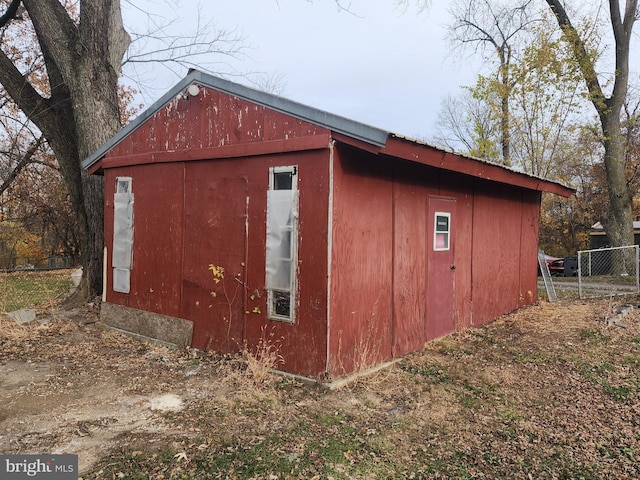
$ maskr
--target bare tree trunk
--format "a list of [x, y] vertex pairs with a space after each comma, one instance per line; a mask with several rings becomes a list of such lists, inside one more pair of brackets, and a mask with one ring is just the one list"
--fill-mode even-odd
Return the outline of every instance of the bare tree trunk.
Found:
[[571, 21], [560, 0], [546, 0], [564, 34], [565, 39], [572, 49], [575, 58], [579, 65], [590, 95], [590, 99], [599, 115], [604, 139], [603, 143], [605, 151], [604, 162], [606, 170], [609, 198], [609, 217], [603, 220], [612, 246], [634, 245], [632, 203], [625, 172], [625, 148], [621, 132], [621, 121], [620, 116], [626, 97], [628, 88], [630, 40], [637, 13], [638, 0], [626, 0], [624, 17], [621, 14], [619, 0], [609, 0], [610, 18], [615, 40], [616, 72], [612, 94], [609, 98], [604, 95], [592, 58], [588, 54], [584, 43]]
[[501, 64], [500, 68], [501, 72], [501, 80], [503, 91], [501, 98], [501, 137], [502, 159], [504, 165], [509, 166], [511, 165], [511, 127], [510, 108], [511, 88], [509, 76], [510, 60], [510, 53], [507, 54], [507, 60], [504, 59], [504, 53], [502, 52], [500, 56], [501, 60]]
[[628, 187], [625, 168], [625, 145], [622, 136], [619, 115], [621, 111], [612, 110], [606, 114], [602, 120], [605, 153], [604, 160], [608, 188], [609, 208], [609, 217], [603, 221], [610, 242], [612, 246], [634, 245], [632, 199]]
[[[100, 177], [90, 177], [81, 169], [81, 162], [120, 129], [120, 122], [117, 83], [123, 56], [131, 42], [122, 24], [120, 0], [81, 0], [79, 21], [74, 21], [59, 1], [22, 0], [33, 24], [44, 58], [51, 91], [49, 98], [40, 96], [6, 55], [0, 51], [0, 82], [18, 105], [44, 134], [58, 160], [62, 174], [69, 191], [72, 205], [79, 225], [83, 264], [85, 273], [82, 291], [89, 297], [102, 292], [103, 231], [103, 183]], [[13, 1], [12, 8], [20, 1]]]

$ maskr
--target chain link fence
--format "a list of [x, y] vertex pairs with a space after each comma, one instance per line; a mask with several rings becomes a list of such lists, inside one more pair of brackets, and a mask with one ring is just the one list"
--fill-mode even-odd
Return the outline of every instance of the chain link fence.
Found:
[[635, 246], [604, 248], [595, 250], [578, 251], [577, 259], [578, 289], [580, 298], [632, 294], [636, 294], [640, 291], [639, 258], [639, 246]]
[[73, 273], [78, 279], [78, 269], [67, 269], [47, 270], [27, 269], [16, 271], [0, 271], [0, 314], [26, 308], [34, 308], [47, 305], [68, 295], [74, 286]]

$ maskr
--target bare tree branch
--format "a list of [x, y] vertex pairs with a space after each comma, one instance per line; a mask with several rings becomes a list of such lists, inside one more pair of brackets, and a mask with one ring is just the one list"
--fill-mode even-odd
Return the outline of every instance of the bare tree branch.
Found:
[[143, 65], [156, 64], [178, 77], [182, 76], [184, 70], [195, 68], [217, 74], [223, 73], [227, 75], [234, 70], [228, 60], [244, 57], [248, 48], [245, 44], [247, 38], [235, 29], [220, 29], [198, 9], [192, 32], [176, 31], [176, 20], [167, 20], [146, 12], [146, 27], [129, 30], [133, 41], [123, 60], [124, 71], [123, 76], [139, 86], [138, 90], [143, 94], [158, 87], [156, 77], [145, 79], [149, 68], [142, 70], [137, 67]]
[[15, 18], [22, 0], [13, 0], [8, 7], [6, 12], [0, 17], [0, 28], [2, 28], [8, 24], [11, 20]]
[[[557, 18], [558, 23], [563, 30], [566, 41], [570, 44], [583, 75], [591, 98], [599, 113], [607, 108], [606, 98], [603, 91], [591, 57], [588, 53], [584, 44], [581, 39], [579, 34], [570, 19], [561, 1], [557, 0], [546, 0], [551, 10]], [[611, 3], [618, 3], [616, 0]]]
[[15, 179], [26, 166], [33, 162], [33, 157], [43, 142], [44, 140], [44, 136], [41, 136], [33, 142], [27, 150], [24, 155], [0, 186], [0, 195], [10, 187]]
[[514, 4], [488, 0], [456, 1], [450, 8], [454, 20], [449, 29], [449, 38], [453, 44], [466, 47], [473, 46], [476, 51], [482, 51], [486, 46], [490, 46], [498, 61], [496, 75], [502, 86], [501, 97], [501, 138], [502, 160], [505, 165], [511, 165], [511, 143], [510, 96], [514, 84], [510, 73], [514, 51], [517, 46], [516, 37], [525, 33], [533, 23], [538, 22], [538, 18], [530, 15], [528, 9], [533, 0], [523, 0], [519, 3]]

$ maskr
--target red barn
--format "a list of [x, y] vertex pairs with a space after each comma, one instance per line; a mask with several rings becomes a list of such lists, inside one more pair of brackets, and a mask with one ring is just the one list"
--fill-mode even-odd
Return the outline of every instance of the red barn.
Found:
[[537, 247], [541, 191], [569, 197], [573, 190], [560, 184], [450, 152], [193, 70], [160, 100], [83, 162], [85, 169], [105, 177], [105, 287], [102, 315], [105, 324], [147, 337], [223, 352], [237, 351], [245, 345], [255, 348], [263, 337], [279, 346], [284, 371], [323, 380], [333, 379], [422, 348], [427, 341], [489, 321], [512, 310], [537, 301]]

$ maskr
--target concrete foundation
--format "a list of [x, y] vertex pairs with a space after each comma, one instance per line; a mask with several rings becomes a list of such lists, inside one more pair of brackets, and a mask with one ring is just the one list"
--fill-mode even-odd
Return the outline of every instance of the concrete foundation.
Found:
[[154, 340], [177, 347], [185, 347], [191, 345], [193, 330], [193, 322], [183, 319], [135, 309], [109, 303], [104, 301], [101, 305], [100, 319], [104, 325], [144, 338]]

